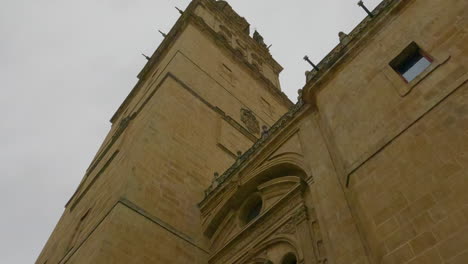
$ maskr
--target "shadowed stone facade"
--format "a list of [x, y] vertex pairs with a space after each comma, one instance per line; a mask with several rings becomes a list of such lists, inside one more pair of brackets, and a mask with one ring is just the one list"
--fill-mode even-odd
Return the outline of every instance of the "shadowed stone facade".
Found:
[[[193, 0], [139, 75], [139, 82], [112, 118], [112, 127], [36, 263], [153, 263], [248, 264], [259, 263], [282, 264], [435, 263], [468, 264], [468, 103], [468, 3], [464, 0], [385, 0], [352, 32], [339, 34], [340, 44], [312, 71], [306, 74], [307, 83], [299, 92], [299, 101], [294, 106], [281, 91], [278, 77], [282, 68], [271, 56], [259, 32], [251, 33], [249, 24], [224, 1]], [[408, 71], [416, 72], [410, 79]]]

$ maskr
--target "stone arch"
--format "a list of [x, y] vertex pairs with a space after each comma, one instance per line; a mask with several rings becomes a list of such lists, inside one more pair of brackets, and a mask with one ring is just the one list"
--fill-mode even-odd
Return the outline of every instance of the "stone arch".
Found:
[[[245, 175], [252, 175], [252, 176], [260, 174], [267, 170], [268, 170], [274, 167], [277, 168], [288, 168], [293, 171], [300, 172], [300, 176], [304, 176], [304, 179], [308, 177], [308, 169], [305, 163], [302, 155], [294, 152], [285, 152], [271, 156], [260, 164], [253, 168], [254, 169], [249, 170], [244, 173]], [[252, 177], [248, 176], [246, 177]]]
[[[313, 189], [308, 187], [311, 182], [311, 177], [307, 172], [300, 154], [289, 152], [282, 152], [251, 170], [232, 179], [225, 187], [225, 196], [217, 203], [217, 208], [207, 226], [211, 232], [216, 232], [216, 237], [224, 231], [223, 235], [228, 238], [223, 241], [217, 240], [213, 245], [216, 250], [226, 245], [226, 252], [239, 250], [235, 246], [244, 243], [243, 247], [249, 251], [241, 255], [234, 263], [251, 264], [256, 259], [261, 258], [272, 261], [276, 264], [280, 264], [288, 253], [294, 253], [296, 263], [312, 263], [323, 256], [319, 253], [317, 243], [323, 241], [316, 215], [312, 193]], [[239, 212], [243, 199], [256, 192], [261, 194], [264, 208], [258, 219], [245, 226], [230, 228], [223, 219], [228, 215], [234, 215]], [[265, 240], [255, 243], [250, 250], [244, 246], [248, 243], [253, 243], [252, 237], [258, 237], [263, 235]], [[223, 263], [226, 259], [226, 255], [220, 254], [219, 262], [212, 263]], [[222, 244], [229, 240], [229, 244]], [[293, 257], [290, 263], [294, 263]]]
[[298, 244], [293, 240], [287, 236], [281, 235], [283, 236], [277, 236], [264, 242], [252, 249], [246, 257], [247, 261], [243, 261], [246, 263], [257, 263], [252, 261], [260, 258], [260, 255], [265, 255], [265, 252], [269, 249], [275, 249], [275, 246], [282, 245], [280, 244], [287, 245], [291, 248], [288, 250], [282, 250], [285, 252], [278, 252], [277, 256], [269, 256], [271, 257], [265, 256], [261, 256], [261, 258], [270, 260], [277, 260], [272, 263], [281, 263], [277, 262], [284, 258], [285, 255], [292, 252], [296, 256], [298, 260], [303, 258], [303, 254]]
[[296, 264], [298, 263], [298, 259], [296, 255], [297, 254], [295, 254], [291, 252], [290, 252], [283, 256], [283, 257], [281, 261], [281, 264]]
[[251, 260], [246, 264], [273, 264], [273, 262], [268, 259], [264, 258], [256, 258]]
[[259, 184], [268, 180], [280, 177], [289, 176], [296, 176], [306, 182], [309, 176], [302, 161], [302, 159], [298, 159], [297, 154], [285, 154], [261, 165], [257, 167], [253, 170], [247, 173], [242, 177], [241, 184], [243, 186]]
[[223, 217], [227, 215], [231, 209], [238, 210], [242, 205], [243, 197], [247, 197], [256, 192], [258, 192], [257, 187], [262, 184], [277, 178], [290, 177], [296, 177], [300, 180], [296, 181], [302, 185], [303, 183], [308, 177], [306, 172], [297, 158], [293, 159], [290, 154], [289, 158], [284, 156], [273, 160], [265, 166], [262, 166], [246, 175], [245, 179], [243, 179], [235, 183], [233, 181], [231, 186], [226, 186], [230, 189], [229, 193], [231, 194], [223, 199], [222, 205], [218, 206], [219, 209], [215, 212], [213, 212], [213, 216], [210, 221], [205, 230], [205, 234], [209, 237], [218, 229], [223, 220]]

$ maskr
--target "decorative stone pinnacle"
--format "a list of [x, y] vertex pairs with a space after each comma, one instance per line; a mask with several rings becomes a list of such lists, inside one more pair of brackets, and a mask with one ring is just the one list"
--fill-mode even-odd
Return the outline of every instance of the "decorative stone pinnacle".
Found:
[[299, 101], [297, 102], [302, 101], [303, 90], [301, 89], [299, 89], [298, 92], [298, 98], [297, 98], [298, 100]]
[[347, 34], [343, 32], [339, 32], [338, 35], [341, 43], [348, 35]]
[[269, 130], [267, 126], [265, 125], [263, 125], [262, 128], [262, 132], [261, 136], [262, 138], [266, 138], [268, 136], [268, 132]]

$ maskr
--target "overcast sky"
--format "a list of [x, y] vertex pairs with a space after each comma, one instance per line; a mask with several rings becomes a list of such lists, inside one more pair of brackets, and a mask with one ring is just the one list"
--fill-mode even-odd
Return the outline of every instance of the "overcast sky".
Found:
[[[136, 76], [146, 61], [139, 53], [151, 55], [163, 39], [156, 29], [168, 32], [179, 16], [174, 6], [185, 8], [190, 0], [0, 0], [0, 109], [5, 118], [0, 124], [0, 200], [2, 204], [0, 222], [0, 263], [34, 263], [63, 211], [65, 204], [76, 188], [110, 126], [109, 120], [136, 82]], [[267, 44], [272, 44], [271, 53], [285, 69], [281, 75], [282, 90], [294, 101], [305, 82], [304, 72], [311, 67], [301, 59], [306, 54], [317, 63], [337, 44], [339, 31], [350, 32], [366, 15], [356, 4], [358, 0], [299, 0], [291, 1], [269, 0], [231, 0], [230, 3], [238, 13], [246, 18], [264, 37]], [[365, 0], [368, 7], [373, 9], [381, 0]]]

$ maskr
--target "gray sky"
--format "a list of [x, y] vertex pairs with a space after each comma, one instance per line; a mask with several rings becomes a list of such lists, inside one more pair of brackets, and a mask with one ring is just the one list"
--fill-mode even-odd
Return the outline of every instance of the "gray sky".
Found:
[[[0, 0], [0, 90], [0, 111], [6, 115], [0, 126], [0, 200], [2, 204], [0, 222], [0, 263], [33, 263], [36, 259], [63, 211], [64, 205], [73, 193], [110, 126], [109, 119], [137, 81], [136, 76], [146, 61], [139, 53], [151, 55], [163, 39], [156, 29], [168, 32], [179, 16], [174, 6], [185, 8], [190, 0]], [[271, 53], [285, 69], [281, 75], [282, 89], [294, 102], [305, 81], [304, 72], [311, 67], [301, 59], [306, 53], [315, 62], [319, 62], [338, 42], [338, 32], [343, 31], [347, 33], [365, 17], [365, 12], [356, 5], [357, 0], [299, 0], [291, 1], [269, 0], [230, 0], [230, 5], [263, 35], [267, 44], [272, 44]], [[373, 9], [381, 0], [365, 0], [368, 7]]]

